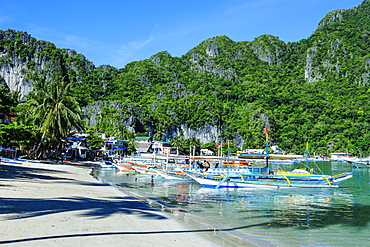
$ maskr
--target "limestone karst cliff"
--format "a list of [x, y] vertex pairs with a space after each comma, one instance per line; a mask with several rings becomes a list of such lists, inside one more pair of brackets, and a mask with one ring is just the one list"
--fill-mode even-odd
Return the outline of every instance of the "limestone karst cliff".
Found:
[[272, 131], [271, 138], [283, 148], [293, 150], [303, 143], [303, 139], [310, 139], [317, 150], [351, 145], [360, 146], [367, 142], [368, 134], [366, 129], [370, 122], [366, 116], [370, 109], [367, 98], [370, 69], [370, 18], [370, 1], [366, 0], [362, 4], [351, 9], [331, 12], [320, 21], [311, 36], [296, 42], [287, 43], [273, 35], [263, 34], [252, 41], [235, 41], [225, 36], [218, 36], [205, 40], [180, 57], [174, 57], [166, 51], [158, 52], [146, 60], [131, 62], [123, 68], [115, 68], [108, 65], [96, 67], [81, 54], [71, 50], [58, 48], [49, 42], [36, 40], [26, 33], [12, 30], [0, 31], [0, 75], [3, 82], [12, 91], [18, 91], [25, 96], [32, 88], [32, 82], [41, 78], [52, 79], [58, 77], [73, 83], [72, 94], [86, 110], [86, 120], [89, 125], [98, 126], [101, 131], [108, 131], [117, 125], [122, 124], [139, 133], [163, 133], [163, 138], [169, 140], [175, 136], [195, 137], [205, 142], [231, 138], [239, 147], [243, 145], [254, 147], [263, 145], [262, 129], [268, 122]]

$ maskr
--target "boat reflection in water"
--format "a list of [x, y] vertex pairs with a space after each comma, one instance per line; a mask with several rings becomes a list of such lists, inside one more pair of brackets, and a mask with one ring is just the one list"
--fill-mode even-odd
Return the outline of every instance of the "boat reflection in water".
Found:
[[[164, 179], [160, 176], [128, 175], [119, 175], [112, 171], [97, 171], [100, 178], [106, 182], [117, 185], [125, 193], [160, 210], [171, 212], [172, 217], [188, 225], [189, 229], [197, 230], [213, 229], [210, 234], [212, 238], [226, 246], [241, 246], [247, 242], [251, 242], [258, 245], [297, 246], [361, 246], [368, 241], [368, 234], [370, 230], [370, 187], [368, 182], [370, 178], [369, 169], [354, 169], [356, 176], [343, 182], [340, 188], [283, 188], [242, 190], [234, 188], [214, 189], [205, 188], [194, 182], [172, 182]], [[320, 169], [326, 174], [348, 171], [352, 166], [344, 164], [340, 167], [332, 168], [330, 162], [320, 162]]]

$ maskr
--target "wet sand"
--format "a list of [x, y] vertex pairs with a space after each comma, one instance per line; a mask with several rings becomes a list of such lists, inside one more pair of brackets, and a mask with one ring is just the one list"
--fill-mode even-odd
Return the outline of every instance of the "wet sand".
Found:
[[0, 236], [0, 245], [9, 246], [157, 246], [165, 247], [169, 246], [173, 247], [190, 246], [221, 246], [202, 237], [202, 232], [207, 232], [211, 229], [188, 229], [163, 213], [133, 199], [111, 186], [98, 181], [89, 175], [92, 166], [97, 165], [92, 163], [26, 163], [22, 165], [7, 165], [0, 162], [0, 219], [1, 223]]

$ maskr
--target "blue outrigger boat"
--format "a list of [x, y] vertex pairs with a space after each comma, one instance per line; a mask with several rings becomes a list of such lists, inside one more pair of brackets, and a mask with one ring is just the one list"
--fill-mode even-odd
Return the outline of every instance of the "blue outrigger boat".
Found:
[[182, 171], [203, 186], [209, 188], [251, 188], [249, 189], [258, 188], [294, 187], [305, 188], [334, 188], [338, 187], [338, 184], [353, 177], [354, 171], [342, 173], [335, 175], [321, 175], [312, 173], [308, 171], [308, 142], [306, 145], [306, 169], [295, 169], [292, 171], [270, 171], [268, 163], [268, 135], [266, 130], [266, 156], [265, 154], [266, 163], [266, 167], [248, 167], [242, 172], [238, 174], [233, 173], [215, 174], [185, 170]]
[[[22, 165], [24, 161], [16, 158], [17, 150], [10, 149], [4, 148], [0, 148], [0, 163], [13, 164], [17, 164]], [[8, 158], [10, 157], [9, 156], [13, 156], [12, 158]], [[8, 156], [8, 157], [4, 157], [7, 156]]]

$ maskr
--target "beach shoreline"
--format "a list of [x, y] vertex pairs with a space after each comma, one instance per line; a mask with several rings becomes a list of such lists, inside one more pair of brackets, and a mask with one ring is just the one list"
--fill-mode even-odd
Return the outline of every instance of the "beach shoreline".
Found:
[[21, 165], [14, 165], [0, 164], [0, 217], [2, 228], [0, 232], [0, 245], [19, 246], [161, 246], [193, 246], [197, 245], [206, 246], [222, 246], [203, 237], [202, 231], [189, 229], [162, 212], [154, 209], [126, 195], [113, 186], [100, 182], [90, 175], [92, 167], [98, 163], [88, 162], [76, 162], [54, 163], [50, 162], [28, 163]]

